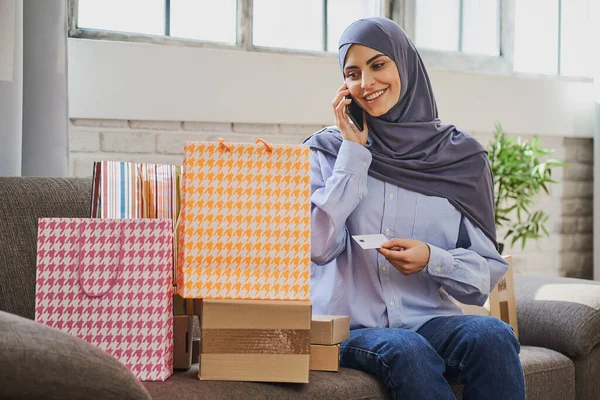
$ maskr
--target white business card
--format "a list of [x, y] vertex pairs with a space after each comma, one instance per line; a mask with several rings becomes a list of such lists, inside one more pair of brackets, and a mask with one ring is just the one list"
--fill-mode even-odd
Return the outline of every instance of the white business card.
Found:
[[352, 238], [364, 249], [374, 249], [381, 248], [381, 245], [389, 240], [387, 237], [382, 234], [370, 234], [366, 235], [353, 235]]

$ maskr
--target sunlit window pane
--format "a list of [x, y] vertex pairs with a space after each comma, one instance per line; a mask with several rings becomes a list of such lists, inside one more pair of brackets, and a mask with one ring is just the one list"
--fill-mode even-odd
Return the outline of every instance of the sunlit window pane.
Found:
[[353, 22], [361, 18], [380, 16], [380, 0], [329, 0], [327, 13], [328, 17], [327, 34], [327, 50], [333, 52], [337, 52], [339, 40], [344, 30]]
[[591, 6], [590, 0], [563, 0], [562, 5], [561, 58], [561, 75], [587, 77], [592, 77], [592, 59], [590, 55], [592, 43]]
[[416, 5], [415, 40], [417, 47], [441, 50], [458, 51], [459, 29], [459, 0], [417, 0]]
[[463, 24], [462, 47], [463, 52], [483, 54], [495, 56], [499, 54], [499, 0], [463, 0]]
[[206, 41], [230, 43], [234, 44], [236, 41], [236, 0], [170, 0], [170, 35], [175, 37], [188, 38]]
[[515, 2], [515, 24], [514, 67], [515, 71], [530, 73], [553, 74], [558, 74], [558, 1], [550, 2], [546, 0], [522, 0]]
[[158, 35], [165, 35], [165, 0], [79, 0], [78, 5], [78, 26], [84, 28]]
[[255, 46], [260, 46], [319, 51], [323, 50], [323, 5], [322, 0], [253, 0], [253, 42]]

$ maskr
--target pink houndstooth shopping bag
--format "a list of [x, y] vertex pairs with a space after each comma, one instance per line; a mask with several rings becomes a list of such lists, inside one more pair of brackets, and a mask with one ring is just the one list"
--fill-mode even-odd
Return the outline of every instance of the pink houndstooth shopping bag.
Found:
[[172, 221], [168, 219], [107, 219], [43, 218], [39, 220], [37, 258], [36, 303], [35, 317], [36, 321], [72, 334], [104, 350], [122, 362], [142, 381], [163, 381], [172, 374], [173, 337], [172, 304]]

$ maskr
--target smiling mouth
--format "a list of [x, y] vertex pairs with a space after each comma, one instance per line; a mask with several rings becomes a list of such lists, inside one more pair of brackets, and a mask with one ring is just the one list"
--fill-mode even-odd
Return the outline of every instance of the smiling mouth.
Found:
[[370, 102], [378, 98], [382, 95], [387, 91], [387, 87], [386, 89], [381, 90], [373, 93], [369, 95], [364, 97], [364, 99]]

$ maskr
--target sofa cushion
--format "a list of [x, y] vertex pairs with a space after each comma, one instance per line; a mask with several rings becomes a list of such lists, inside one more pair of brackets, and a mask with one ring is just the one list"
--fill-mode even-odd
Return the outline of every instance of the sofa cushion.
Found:
[[[375, 399], [389, 399], [389, 394], [375, 376], [351, 369], [342, 369], [338, 372], [330, 372], [310, 371], [310, 384], [292, 384], [216, 381], [199, 381], [198, 376], [198, 364], [194, 364], [190, 370], [176, 373], [164, 382], [145, 382], [144, 384], [154, 400], [164, 400], [176, 398], [180, 400], [205, 399], [218, 400], [243, 399], [326, 399], [330, 400]], [[176, 390], [177, 396], [172, 395]]]
[[582, 357], [588, 354], [592, 348], [600, 343], [600, 282], [580, 279], [515, 274], [515, 288], [519, 326], [519, 339], [521, 344], [549, 348], [574, 358]]
[[0, 283], [0, 310], [32, 319], [34, 318], [36, 262], [37, 232], [37, 222], [39, 217], [90, 217], [91, 179], [68, 178], [0, 177]]
[[577, 383], [576, 390], [576, 400], [598, 400], [600, 392], [600, 381], [599, 377], [600, 369], [600, 345], [597, 345], [586, 357], [579, 359], [574, 362], [575, 366], [575, 378]]
[[20, 216], [0, 218], [0, 283], [0, 310], [25, 317], [34, 320], [35, 298], [37, 221], [34, 217]]
[[572, 361], [564, 355], [552, 350], [540, 347], [526, 346], [521, 347], [520, 357], [526, 379], [526, 395], [527, 399], [559, 400], [571, 399], [575, 399], [575, 367]]
[[0, 217], [9, 216], [21, 216], [50, 217], [54, 216], [71, 217], [90, 217], [90, 212], [92, 183], [90, 178], [62, 178], [40, 177], [0, 177]]
[[[198, 364], [194, 364], [190, 370], [177, 372], [165, 382], [145, 382], [144, 384], [154, 400], [165, 400], [175, 398], [179, 400], [211, 399], [222, 400], [237, 398], [286, 399], [338, 399], [342, 400], [363, 399], [391, 399], [389, 393], [374, 376], [357, 370], [341, 368], [339, 372], [323, 372], [311, 371], [309, 385], [242, 382], [202, 381], [198, 380]], [[566, 356], [548, 349], [526, 346], [522, 346], [520, 356], [526, 378], [527, 399], [561, 400], [575, 398], [575, 371], [573, 362]], [[462, 384], [453, 383], [452, 388], [457, 399], [462, 399]], [[177, 396], [172, 395], [176, 390]]]
[[[526, 398], [532, 400], [562, 400], [575, 398], [575, 368], [573, 362], [567, 357], [557, 352], [543, 348], [528, 346], [521, 346], [520, 358], [523, 368], [526, 380]], [[458, 400], [462, 399], [463, 389], [463, 385], [459, 383], [453, 383], [452, 388], [453, 392]]]
[[72, 399], [151, 399], [143, 386], [127, 368], [107, 353], [71, 335], [21, 317], [0, 311], [0, 365], [2, 369], [0, 376], [0, 399], [43, 399], [47, 400]]

